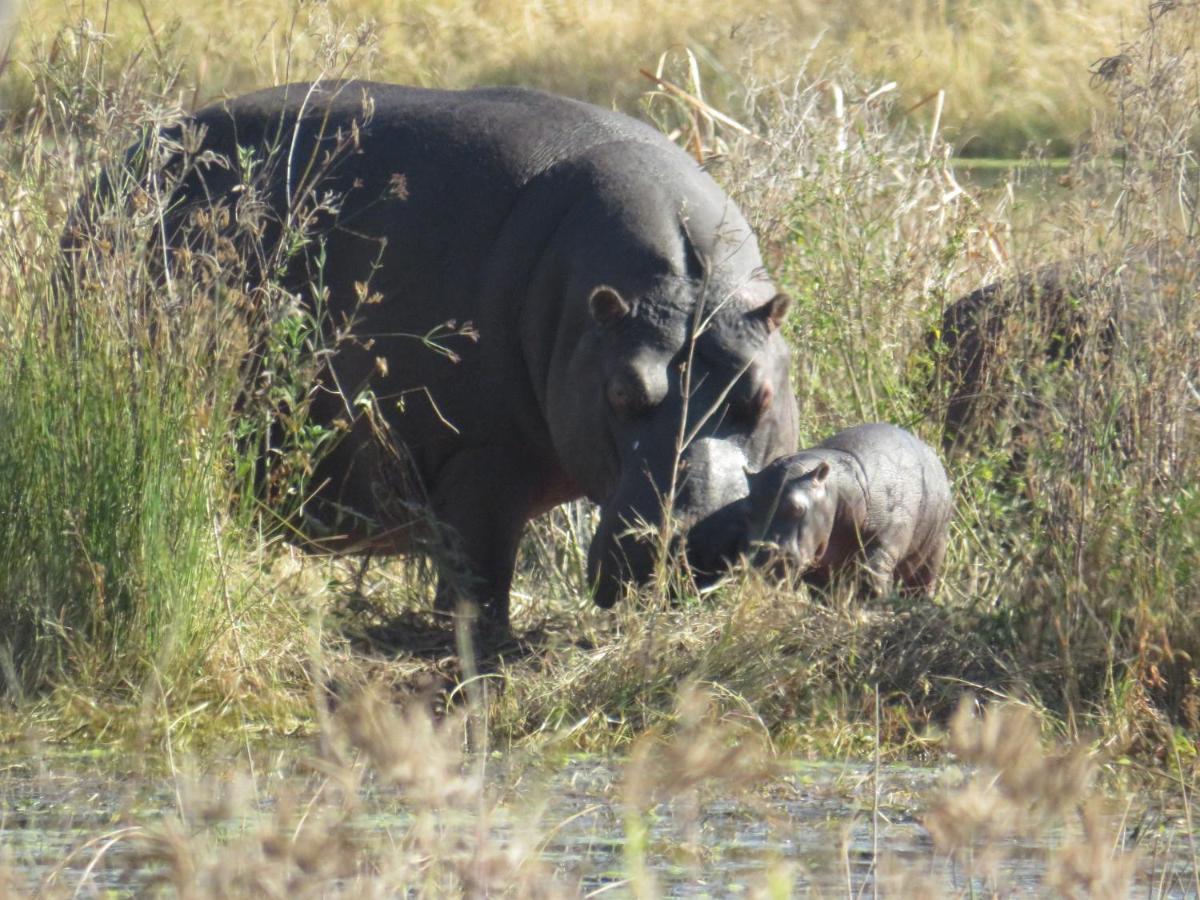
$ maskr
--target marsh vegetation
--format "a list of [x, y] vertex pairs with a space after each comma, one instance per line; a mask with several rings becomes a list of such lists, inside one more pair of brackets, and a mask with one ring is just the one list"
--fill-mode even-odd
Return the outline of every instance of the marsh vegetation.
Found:
[[[1001, 890], [1015, 833], [1051, 828], [1038, 878], [1064, 893], [1121, 896], [1129, 877], [1161, 895], [1196, 883], [1189, 805], [1200, 725], [1200, 487], [1200, 313], [1196, 301], [1196, 8], [1184, 3], [853, 4], [854, 13], [789, 2], [747, 18], [731, 4], [431, 3], [262, 3], [234, 17], [221, 1], [183, 12], [157, 2], [27, 8], [0, 80], [0, 661], [8, 738], [137, 749], [177, 795], [167, 816], [127, 806], [120, 823], [88, 823], [77, 859], [124, 860], [159, 888], [186, 896], [242, 896], [271, 889], [325, 893], [580, 893], [579, 873], [542, 852], [575, 811], [534, 818], [528, 836], [489, 825], [523, 792], [480, 774], [495, 752], [532, 773], [555, 771], [574, 752], [611, 754], [620, 855], [614, 880], [640, 896], [657, 893], [655, 809], [699, 817], [711, 789], [757, 816], [792, 760], [942, 761], [945, 747], [984, 774], [911, 802], [931, 840], [887, 874], [896, 893]], [[895, 421], [939, 447], [954, 375], [940, 323], [946, 306], [978, 287], [1062, 263], [1095, 289], [1068, 296], [1074, 353], [1049, 353], [1064, 320], [1041, 316], [1036, 294], [1003, 320], [981, 402], [988, 413], [946, 454], [957, 506], [943, 582], [935, 602], [808, 595], [742, 571], [702, 597], [675, 567], [664, 566], [661, 582], [611, 613], [593, 610], [582, 581], [594, 513], [581, 504], [555, 509], [527, 532], [513, 598], [518, 645], [480, 661], [430, 611], [433, 573], [419, 560], [329, 560], [305, 555], [283, 539], [281, 510], [305, 490], [306, 461], [327, 437], [305, 422], [306, 378], [322, 349], [319, 325], [267, 291], [248, 320], [225, 258], [199, 261], [162, 302], [161, 270], [147, 251], [163, 198], [132, 190], [114, 211], [87, 278], [64, 287], [58, 242], [78, 197], [137, 140], [211, 98], [286, 79], [350, 75], [447, 85], [508, 81], [549, 88], [648, 117], [701, 158], [752, 221], [774, 277], [795, 299], [788, 319], [804, 445], [857, 421]], [[311, 738], [317, 777], [269, 801], [270, 778], [231, 800], [210, 784], [185, 798], [184, 756], [234, 752], [251, 767], [263, 738]], [[763, 854], [751, 884], [770, 897], [807, 886], [790, 860]], [[961, 176], [956, 153], [1029, 154], [995, 184]], [[1154, 799], [1141, 826], [1084, 800], [1135, 786]], [[388, 786], [400, 823], [360, 817], [363, 783]], [[954, 718], [964, 692], [1022, 711]], [[681, 850], [702, 872], [715, 855], [682, 826]], [[91, 883], [77, 867], [42, 883], [47, 894]], [[823, 889], [855, 889], [880, 868], [871, 860]], [[266, 496], [257, 465], [267, 433], [277, 450]], [[29, 860], [14, 852], [18, 891], [31, 889]], [[1041, 738], [1076, 748], [1043, 756]], [[247, 347], [268, 348], [247, 367]]]

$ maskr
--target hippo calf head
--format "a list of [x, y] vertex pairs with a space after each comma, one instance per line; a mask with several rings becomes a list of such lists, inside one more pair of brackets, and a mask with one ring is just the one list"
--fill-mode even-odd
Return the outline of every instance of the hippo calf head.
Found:
[[789, 302], [763, 279], [725, 290], [680, 279], [664, 279], [635, 298], [612, 286], [594, 289], [589, 302], [599, 363], [588, 391], [598, 402], [603, 438], [582, 449], [579, 469], [587, 469], [602, 516], [589, 553], [588, 574], [597, 604], [608, 608], [618, 599], [623, 583], [643, 584], [652, 575], [659, 543], [657, 533], [668, 511], [679, 534], [745, 490], [744, 466], [755, 467], [796, 445], [796, 405], [789, 386], [789, 351], [778, 331]]
[[750, 494], [742, 504], [744, 512], [744, 538], [740, 552], [752, 560], [755, 566], [768, 569], [778, 577], [799, 576], [810, 570], [825, 556], [834, 527], [836, 503], [826, 484], [831, 470], [828, 461], [818, 456], [801, 453], [777, 460], [750, 478]]

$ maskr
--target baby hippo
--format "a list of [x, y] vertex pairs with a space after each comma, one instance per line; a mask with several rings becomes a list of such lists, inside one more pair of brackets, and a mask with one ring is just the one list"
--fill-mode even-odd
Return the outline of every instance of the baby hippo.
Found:
[[907, 431], [889, 424], [867, 424], [846, 429], [815, 447], [777, 459], [749, 478], [749, 495], [699, 523], [690, 538], [690, 554], [701, 571], [713, 572], [716, 561], [743, 555], [775, 572], [800, 574], [811, 584], [826, 585], [835, 573], [859, 562], [869, 591], [876, 596], [888, 593], [896, 579], [906, 594], [930, 596], [933, 592], [945, 554], [952, 503], [947, 474], [933, 450]]
[[889, 424], [867, 424], [846, 429], [813, 448], [776, 460], [750, 478], [750, 494], [746, 500], [747, 546], [756, 564], [783, 565], [817, 583], [827, 582], [833, 574], [853, 562], [861, 562], [868, 587], [875, 596], [886, 594], [897, 579], [906, 593], [931, 596], [944, 558], [952, 503], [948, 479], [935, 451], [907, 431]]

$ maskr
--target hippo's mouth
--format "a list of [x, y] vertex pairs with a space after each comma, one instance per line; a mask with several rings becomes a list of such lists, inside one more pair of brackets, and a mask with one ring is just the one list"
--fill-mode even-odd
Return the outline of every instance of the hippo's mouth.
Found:
[[653, 573], [656, 558], [657, 530], [654, 523], [648, 522], [638, 516], [620, 515], [611, 506], [602, 511], [600, 523], [589, 549], [587, 569], [588, 582], [592, 589], [595, 603], [602, 608], [611, 608], [619, 599], [627, 586], [641, 586], [649, 581]]
[[686, 538], [692, 527], [712, 513], [742, 499], [748, 491], [744, 453], [735, 444], [706, 437], [693, 443], [686, 452], [674, 480], [675, 494], [666, 500], [670, 505], [670, 524], [669, 545], [664, 547], [664, 492], [657, 485], [671, 485], [671, 462], [656, 479], [639, 459], [639, 467], [625, 471], [611, 502], [602, 508], [601, 520], [589, 551], [588, 577], [597, 605], [608, 608], [615, 604], [626, 586], [642, 586], [652, 578], [663, 551], [686, 556]]

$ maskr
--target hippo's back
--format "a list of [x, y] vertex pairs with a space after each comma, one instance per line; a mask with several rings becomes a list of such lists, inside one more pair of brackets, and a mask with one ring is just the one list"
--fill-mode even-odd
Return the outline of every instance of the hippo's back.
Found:
[[839, 432], [822, 442], [819, 447], [844, 452], [854, 456], [868, 473], [900, 455], [923, 461], [932, 460], [940, 467], [936, 454], [929, 446], [907, 430], [888, 423], [870, 423], [851, 427]]
[[922, 537], [943, 533], [951, 512], [952, 501], [949, 483], [943, 466], [936, 452], [924, 442], [906, 430], [887, 423], [872, 423], [849, 428], [822, 442], [820, 447], [845, 453], [856, 459], [865, 480], [868, 526], [882, 527], [900, 517], [911, 521], [918, 527], [913, 549], [919, 550], [925, 542]]
[[[483, 88], [455, 92], [362, 81], [290, 83], [210, 105], [174, 132], [179, 144], [197, 146], [228, 163], [192, 165], [173, 204], [177, 223], [186, 226], [190, 206], [220, 200], [243, 207], [247, 196], [264, 201], [264, 244], [274, 246], [282, 223], [301, 220], [296, 210], [327, 203], [328, 212], [312, 221], [331, 266], [322, 275], [310, 263], [290, 287], [332, 277], [345, 283], [332, 294], [354, 298], [353, 283], [368, 281], [384, 297], [393, 319], [421, 310], [420, 321], [390, 321], [391, 331], [409, 331], [449, 320], [482, 322], [491, 314], [507, 329], [552, 241], [562, 240], [564, 223], [590, 222], [569, 264], [606, 284], [624, 268], [681, 267], [680, 215], [686, 213], [692, 233], [736, 247], [700, 246], [705, 256], [739, 259], [747, 273], [762, 265], [743, 219], [717, 185], [692, 158], [655, 129], [628, 116], [563, 97], [521, 88]], [[243, 184], [253, 173], [254, 190], [246, 195]], [[188, 141], [189, 126], [202, 138]], [[484, 297], [506, 293], [496, 304]]]
[[563, 159], [578, 155], [598, 145], [615, 142], [647, 143], [687, 157], [653, 128], [627, 116], [567, 98], [529, 89], [505, 87], [456, 91], [425, 89], [377, 82], [353, 81], [294, 83], [258, 91], [212, 105], [198, 112], [194, 119], [220, 136], [235, 137], [240, 147], [274, 145], [292, 153], [297, 133], [302, 144], [319, 132], [332, 139], [340, 129], [345, 136], [353, 125], [377, 146], [380, 165], [427, 158], [438, 160], [440, 167], [463, 173], [456, 160], [509, 186], [517, 186]]

